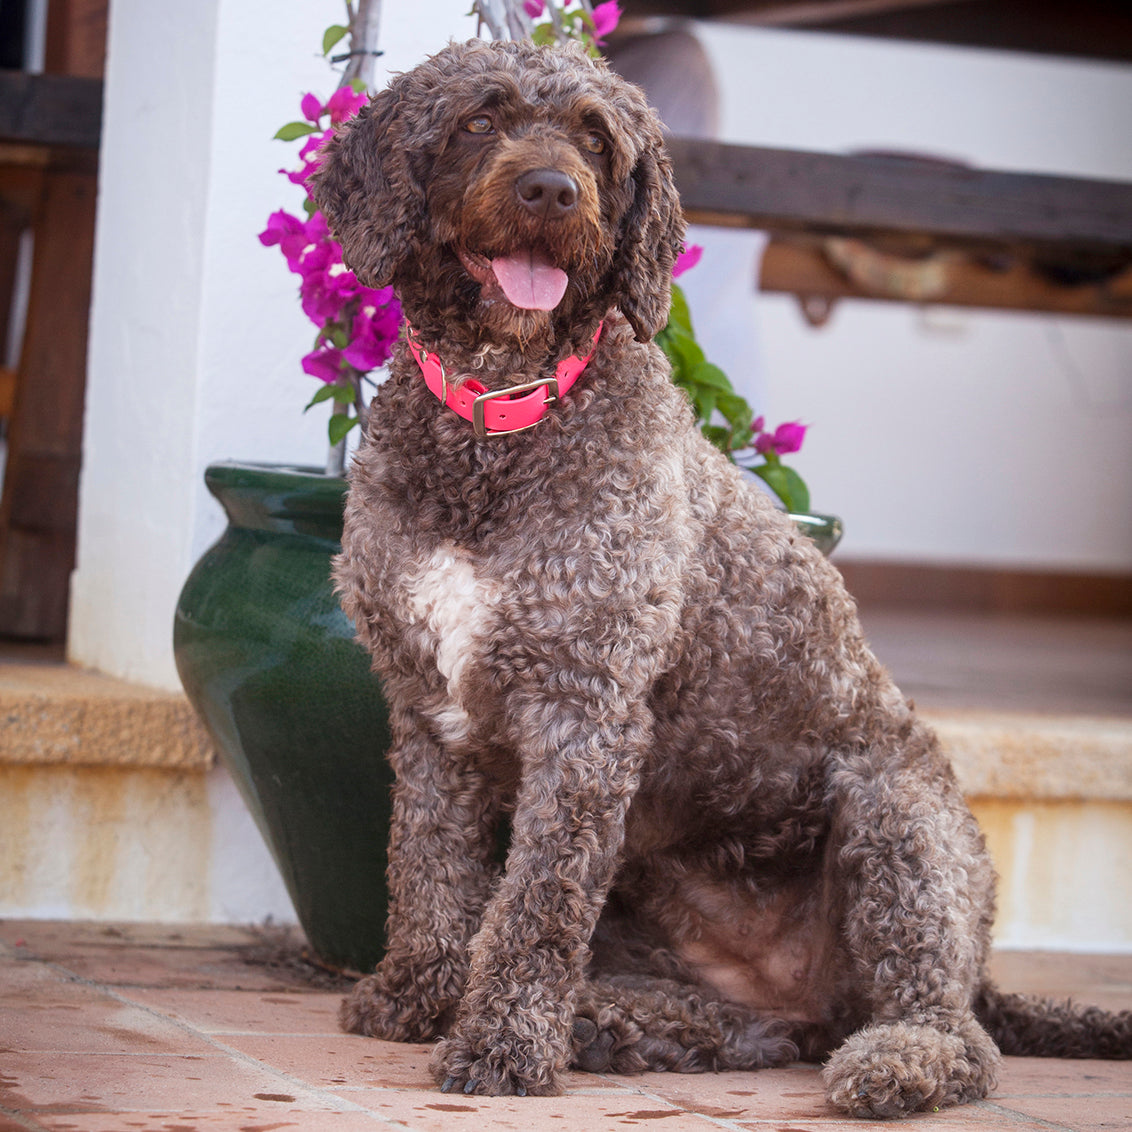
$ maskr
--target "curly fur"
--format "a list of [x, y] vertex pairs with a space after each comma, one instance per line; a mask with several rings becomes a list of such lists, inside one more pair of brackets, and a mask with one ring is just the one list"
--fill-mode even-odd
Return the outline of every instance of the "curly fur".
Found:
[[[492, 390], [545, 376], [605, 327], [585, 376], [531, 432], [481, 439], [428, 391], [403, 343], [377, 399], [352, 476], [336, 582], [390, 700], [396, 780], [389, 857], [390, 908], [387, 956], [342, 1006], [346, 1029], [397, 1040], [438, 1039], [432, 1068], [443, 1088], [490, 1094], [554, 1094], [565, 1066], [604, 1070], [751, 1068], [832, 1054], [824, 1072], [830, 1100], [850, 1114], [892, 1116], [983, 1097], [993, 1085], [999, 1051], [1128, 1057], [1129, 1019], [999, 995], [985, 978], [995, 883], [982, 838], [936, 741], [871, 654], [837, 571], [701, 437], [652, 337], [665, 321], [670, 270], [684, 230], [658, 123], [639, 92], [578, 51], [475, 42], [452, 46], [394, 82], [330, 143], [314, 189], [355, 271], [369, 284], [394, 284], [424, 348], [439, 355], [455, 382], [472, 373]], [[533, 252], [555, 263], [570, 281], [553, 311], [515, 307], [492, 281], [491, 258]], [[532, 210], [516, 194], [523, 171], [551, 168], [569, 176], [577, 198], [553, 215]], [[503, 818], [511, 822], [505, 869], [495, 848]]]

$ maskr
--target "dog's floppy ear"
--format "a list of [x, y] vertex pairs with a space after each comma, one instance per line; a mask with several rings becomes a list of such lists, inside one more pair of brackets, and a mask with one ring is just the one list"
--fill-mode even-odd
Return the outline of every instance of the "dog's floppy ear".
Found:
[[614, 286], [616, 302], [631, 325], [639, 342], [651, 340], [665, 325], [669, 310], [673, 265], [684, 244], [685, 225], [669, 162], [657, 130], [657, 138], [642, 151], [632, 172], [635, 196], [623, 221], [620, 240], [614, 263]]
[[412, 255], [425, 222], [425, 192], [411, 168], [401, 134], [401, 102], [396, 84], [378, 93], [356, 116], [340, 126], [322, 151], [321, 165], [310, 181], [311, 194], [342, 246], [345, 263], [366, 286], [377, 287], [393, 284], [399, 265]]

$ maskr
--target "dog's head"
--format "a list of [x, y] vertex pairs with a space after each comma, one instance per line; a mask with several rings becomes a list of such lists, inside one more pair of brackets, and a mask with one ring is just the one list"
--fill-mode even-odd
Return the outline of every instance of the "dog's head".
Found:
[[580, 317], [619, 307], [642, 341], [661, 330], [667, 315], [672, 264], [683, 242], [683, 223], [658, 120], [639, 90], [574, 48], [541, 48], [527, 42], [499, 43], [472, 42], [450, 47], [394, 80], [332, 138], [313, 182], [313, 195], [342, 244], [346, 262], [366, 285], [395, 285], [411, 319], [429, 310], [447, 310], [523, 337], [547, 323], [572, 324]]

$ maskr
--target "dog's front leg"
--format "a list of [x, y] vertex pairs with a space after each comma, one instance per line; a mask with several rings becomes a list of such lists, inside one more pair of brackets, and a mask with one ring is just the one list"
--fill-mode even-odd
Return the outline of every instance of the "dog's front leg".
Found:
[[346, 1030], [389, 1040], [422, 1041], [434, 1038], [445, 1026], [465, 986], [468, 944], [480, 924], [493, 877], [494, 819], [491, 794], [481, 774], [437, 745], [425, 720], [414, 711], [392, 711], [394, 741], [389, 757], [396, 775], [389, 847], [389, 906], [387, 950], [375, 973], [361, 980], [341, 1006], [340, 1021]]
[[554, 701], [553, 705], [530, 703], [522, 713], [530, 739], [523, 750], [523, 770], [505, 876], [488, 907], [481, 930], [472, 943], [468, 984], [453, 1028], [434, 1053], [431, 1069], [444, 1090], [486, 1094], [553, 1095], [561, 1091], [557, 1077], [570, 1058], [574, 999], [588, 955], [588, 943], [612, 880], [648, 731], [643, 710], [614, 704]]

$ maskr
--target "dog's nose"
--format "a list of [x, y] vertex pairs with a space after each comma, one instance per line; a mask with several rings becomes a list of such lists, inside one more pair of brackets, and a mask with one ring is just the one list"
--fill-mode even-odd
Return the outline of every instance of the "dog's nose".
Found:
[[526, 208], [541, 219], [555, 219], [566, 215], [578, 201], [578, 186], [572, 178], [561, 171], [547, 168], [531, 170], [516, 178], [515, 186], [520, 202]]

